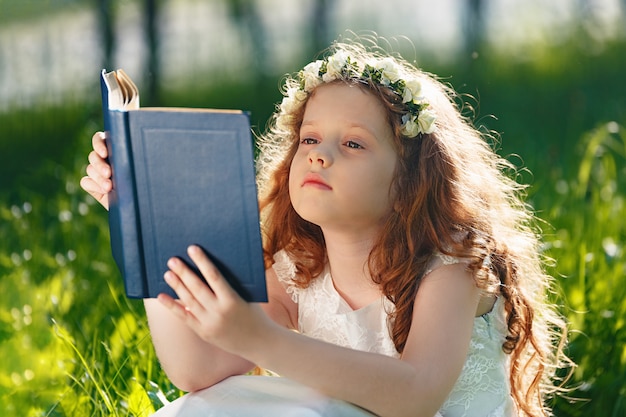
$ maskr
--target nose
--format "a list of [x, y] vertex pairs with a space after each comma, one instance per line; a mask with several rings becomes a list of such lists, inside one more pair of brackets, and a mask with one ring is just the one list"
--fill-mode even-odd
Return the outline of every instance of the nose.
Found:
[[329, 154], [319, 147], [310, 150], [308, 156], [309, 163], [312, 165], [318, 165], [326, 169], [332, 162], [332, 158]]

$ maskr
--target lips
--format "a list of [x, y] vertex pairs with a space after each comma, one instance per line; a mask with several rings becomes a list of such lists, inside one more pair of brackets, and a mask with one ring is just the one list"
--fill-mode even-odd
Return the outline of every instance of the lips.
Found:
[[332, 190], [332, 187], [325, 182], [321, 175], [314, 173], [308, 173], [304, 178], [301, 186], [303, 187], [308, 186], [317, 188], [321, 189]]

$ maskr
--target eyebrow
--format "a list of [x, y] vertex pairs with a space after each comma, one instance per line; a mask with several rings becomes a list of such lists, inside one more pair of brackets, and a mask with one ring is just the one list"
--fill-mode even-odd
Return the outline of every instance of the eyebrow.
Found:
[[[360, 129], [365, 131], [372, 136], [378, 141], [379, 141], [379, 135], [378, 135], [370, 128], [363, 124], [357, 123], [350, 123], [348, 128], [355, 128]], [[308, 121], [301, 124], [300, 128], [305, 127], [313, 127], [317, 124], [316, 120], [312, 120], [314, 121]]]

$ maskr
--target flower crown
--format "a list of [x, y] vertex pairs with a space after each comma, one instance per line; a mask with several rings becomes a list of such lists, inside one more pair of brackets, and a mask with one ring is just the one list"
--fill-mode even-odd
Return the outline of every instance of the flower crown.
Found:
[[407, 113], [402, 116], [401, 134], [412, 139], [423, 134], [429, 134], [435, 131], [436, 127], [435, 123], [436, 117], [435, 113], [430, 109], [430, 105], [421, 94], [421, 83], [417, 80], [405, 80], [400, 77], [400, 65], [391, 58], [383, 58], [375, 60], [362, 66], [356, 61], [352, 60], [347, 51], [340, 51], [322, 60], [317, 60], [306, 65], [298, 74], [299, 83], [287, 89], [280, 107], [281, 112], [277, 119], [277, 126], [284, 126], [293, 119], [292, 113], [299, 108], [313, 90], [322, 83], [328, 83], [339, 79], [368, 81], [388, 88], [401, 98], [407, 109]]

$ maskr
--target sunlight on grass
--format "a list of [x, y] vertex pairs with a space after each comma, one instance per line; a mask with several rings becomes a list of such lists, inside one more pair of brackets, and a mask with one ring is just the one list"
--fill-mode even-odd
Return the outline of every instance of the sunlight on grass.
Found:
[[[106, 212], [77, 185], [84, 172], [91, 134], [101, 126], [100, 117], [89, 104], [58, 109], [21, 110], [14, 115], [0, 115], [0, 149], [8, 161], [0, 169], [10, 183], [0, 190], [0, 392], [0, 416], [145, 416], [183, 394], [170, 383], [160, 368], [152, 346], [142, 302], [124, 297], [122, 280], [110, 254]], [[569, 395], [582, 401], [557, 398], [554, 405], [557, 417], [626, 416], [626, 131], [621, 120], [602, 123], [581, 136], [579, 132], [589, 129], [588, 119], [601, 120], [600, 109], [620, 109], [624, 105], [614, 99], [605, 101], [592, 83], [573, 92], [556, 84], [559, 73], [546, 78], [502, 64], [486, 76], [489, 81], [483, 87], [485, 103], [508, 110], [502, 153], [516, 152], [531, 171], [529, 201], [538, 211], [545, 238], [545, 255], [555, 261], [549, 272], [558, 279], [559, 291], [555, 298], [570, 321], [570, 341], [568, 353], [578, 365], [569, 386], [575, 388]], [[241, 85], [243, 98], [233, 93], [230, 85], [223, 85], [210, 100], [213, 106], [229, 107], [243, 99], [256, 116], [270, 108]], [[180, 91], [169, 95], [175, 105], [189, 105], [189, 96], [204, 100], [204, 92]], [[28, 168], [21, 177], [10, 177], [26, 160]], [[566, 116], [560, 106], [569, 102], [575, 103]], [[71, 157], [58, 162], [63, 147]], [[493, 129], [500, 130], [498, 119], [489, 119]], [[531, 129], [526, 125], [530, 119], [536, 125]], [[192, 102], [200, 108], [207, 102]]]
[[56, 175], [66, 184], [63, 191], [49, 197], [27, 190], [21, 190], [20, 202], [0, 206], [0, 234], [4, 237], [0, 242], [0, 292], [3, 296], [0, 302], [0, 408], [0, 415], [39, 416], [147, 416], [170, 398], [181, 395], [167, 380], [159, 368], [151, 343], [141, 301], [126, 299], [123, 293], [122, 281], [110, 258], [106, 213], [77, 186], [78, 173], [84, 170], [84, 162], [77, 160], [71, 168], [55, 167]]
[[[124, 298], [121, 279], [110, 258], [106, 215], [75, 186], [77, 175], [83, 168], [78, 164], [68, 173], [66, 191], [50, 199], [31, 194], [19, 205], [0, 207], [0, 232], [9, 239], [2, 240], [0, 254], [0, 291], [3, 295], [0, 311], [0, 354], [3, 358], [0, 374], [0, 398], [4, 411], [9, 415], [40, 416], [148, 416], [165, 403], [182, 395], [169, 382], [158, 367], [141, 303]], [[578, 388], [571, 397], [592, 398], [592, 402], [556, 400], [557, 415], [579, 416], [592, 415], [621, 415], [625, 412], [626, 338], [624, 318], [626, 314], [626, 294], [624, 246], [626, 239], [626, 215], [624, 174], [626, 149], [625, 129], [614, 123], [600, 125], [581, 139], [578, 169], [574, 178], [546, 181], [543, 187], [553, 186], [553, 193], [539, 187], [533, 196], [533, 204], [542, 208], [546, 226], [546, 254], [557, 261], [552, 274], [559, 277], [564, 311], [571, 323], [569, 354], [579, 364], [570, 385]]]
[[535, 197], [541, 207], [550, 207], [547, 221], [557, 230], [546, 230], [548, 253], [557, 263], [552, 275], [559, 276], [565, 312], [570, 322], [571, 329], [569, 353], [578, 365], [570, 385], [579, 388], [571, 396], [592, 401], [568, 402], [562, 399], [557, 402], [562, 416], [604, 415], [619, 416], [626, 414], [625, 391], [626, 359], [623, 348], [626, 344], [624, 321], [626, 314], [626, 264], [624, 243], [626, 239], [626, 207], [624, 199], [626, 195], [626, 129], [611, 121], [584, 135], [579, 144], [581, 157], [576, 177], [554, 194], [538, 191]]

